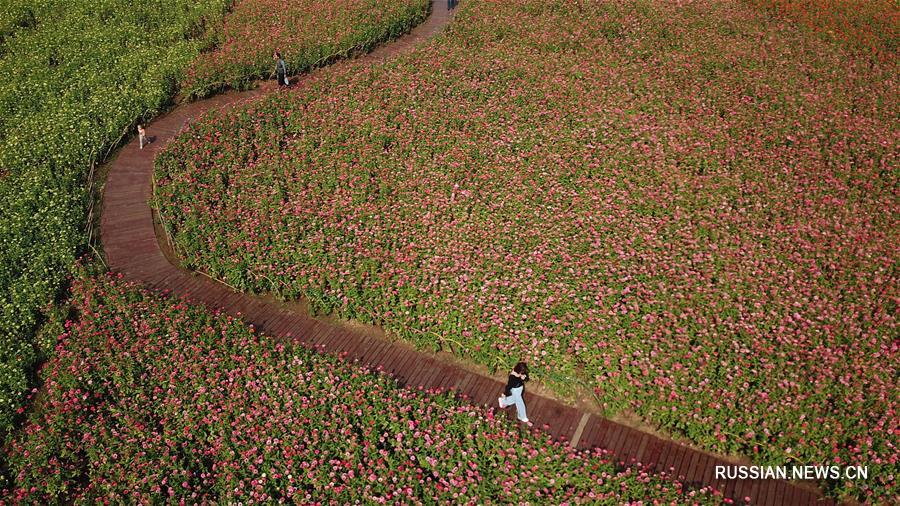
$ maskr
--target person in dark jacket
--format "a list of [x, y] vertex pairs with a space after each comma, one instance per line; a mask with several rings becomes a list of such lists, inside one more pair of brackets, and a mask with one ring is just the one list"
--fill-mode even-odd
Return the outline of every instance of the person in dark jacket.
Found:
[[520, 362], [515, 365], [513, 370], [509, 375], [508, 382], [504, 391], [504, 395], [498, 398], [499, 405], [501, 409], [505, 408], [512, 405], [516, 406], [518, 420], [526, 424], [530, 427], [532, 424], [527, 417], [526, 408], [522, 395], [524, 391], [525, 382], [529, 380], [528, 371], [528, 366], [524, 362]]
[[275, 71], [272, 73], [276, 75], [278, 84], [281, 86], [287, 86], [289, 83], [286, 69], [286, 65], [279, 51], [275, 51], [273, 54], [273, 58], [276, 63]]

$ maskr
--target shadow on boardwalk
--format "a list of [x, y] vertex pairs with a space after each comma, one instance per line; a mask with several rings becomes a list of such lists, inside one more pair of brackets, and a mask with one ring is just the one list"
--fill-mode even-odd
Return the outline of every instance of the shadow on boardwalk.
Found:
[[[169, 262], [157, 239], [152, 212], [148, 204], [151, 194], [154, 155], [191, 120], [207, 110], [228, 106], [265, 93], [273, 88], [272, 82], [255, 90], [225, 93], [206, 100], [182, 105], [150, 124], [147, 129], [154, 137], [154, 142], [140, 151], [137, 138], [123, 148], [111, 163], [104, 191], [101, 233], [109, 269], [123, 274], [125, 278], [241, 317], [265, 334], [294, 340], [307, 347], [328, 353], [346, 354], [347, 358], [387, 372], [403, 384], [413, 388], [455, 390], [473, 404], [494, 406], [504, 385], [495, 379], [472, 372], [378, 337], [310, 318], [281, 305], [235, 291], [206, 277], [182, 270]], [[688, 484], [715, 487], [740, 504], [748, 496], [753, 504], [778, 505], [834, 504], [815, 491], [778, 480], [715, 480], [714, 466], [729, 464], [726, 460], [582, 411], [545, 397], [526, 393], [530, 419], [555, 439], [565, 441], [579, 448], [601, 447], [612, 451], [619, 461], [626, 463], [637, 461], [652, 468], [671, 472]], [[377, 62], [406, 51], [440, 31], [451, 19], [445, 2], [437, 1], [428, 19], [407, 35], [360, 58], [367, 62]]]

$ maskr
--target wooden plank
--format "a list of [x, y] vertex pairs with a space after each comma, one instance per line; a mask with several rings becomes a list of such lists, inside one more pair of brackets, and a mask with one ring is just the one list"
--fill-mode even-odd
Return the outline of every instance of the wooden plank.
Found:
[[330, 336], [333, 331], [332, 327], [324, 325], [320, 325], [315, 327], [308, 341], [316, 347], [324, 346], [330, 340]]
[[408, 383], [411, 376], [413, 374], [423, 361], [423, 357], [419, 354], [409, 353], [409, 360], [404, 368], [403, 373], [406, 382]]
[[297, 323], [295, 318], [287, 314], [281, 314], [273, 325], [273, 331], [281, 338], [287, 340], [293, 339], [294, 329], [297, 329]]
[[465, 393], [466, 397], [471, 403], [475, 403], [474, 399], [478, 396], [478, 392], [480, 376], [474, 375], [470, 376], [466, 385]]
[[372, 338], [370, 339], [361, 340], [359, 348], [352, 349], [350, 356], [359, 359], [361, 363], [368, 365], [372, 356], [373, 356], [378, 352], [380, 348], [384, 347], [385, 343], [380, 340]]
[[378, 358], [378, 366], [389, 375], [394, 364], [401, 360], [406, 351], [392, 343], [389, 346]]
[[607, 419], [600, 418], [596, 420], [596, 424], [594, 430], [589, 433], [589, 445], [592, 447], [598, 447], [606, 449], [602, 442], [608, 438], [608, 432], [612, 430], [613, 426]]
[[744, 498], [749, 494], [752, 483], [753, 480], [734, 480], [736, 481], [735, 485], [732, 490], [732, 495], [734, 499], [736, 504], [745, 504]]
[[726, 462], [717, 457], [713, 457], [711, 463], [709, 467], [709, 477], [707, 483], [715, 488], [720, 491], [724, 493], [726, 484], [727, 484], [725, 480], [716, 478], [715, 475], [715, 467], [721, 465], [728, 465], [728, 462]]
[[382, 370], [385, 374], [390, 374], [389, 366], [399, 360], [402, 351], [394, 345], [389, 346], [381, 353], [377, 357], [373, 357], [373, 362], [374, 368]]
[[423, 390], [427, 389], [426, 379], [434, 373], [434, 365], [431, 360], [424, 359], [420, 361], [421, 366], [412, 378], [416, 387]]
[[338, 330], [333, 337], [332, 344], [336, 350], [343, 352], [349, 352], [355, 349], [362, 349], [370, 339], [355, 333], [339, 329]]
[[572, 433], [565, 430], [571, 423], [570, 417], [567, 417], [562, 405], [551, 399], [547, 399], [548, 401], [545, 408], [549, 411], [551, 433], [555, 439], [558, 440], [567, 436]]
[[657, 467], [658, 471], [666, 473], [667, 475], [671, 475], [672, 473], [671, 467], [673, 462], [677, 455], [677, 446], [672, 444], [669, 440], [664, 440], [664, 448], [658, 461], [658, 465]]
[[331, 326], [327, 340], [327, 346], [336, 353], [350, 361], [358, 358], [358, 353], [369, 347], [369, 342], [374, 338], [367, 338], [359, 340], [354, 340], [353, 335], [338, 325], [325, 324]]
[[424, 385], [426, 389], [430, 390], [434, 390], [440, 382], [446, 373], [446, 367], [438, 361], [434, 361], [432, 365], [432, 370], [431, 374], [427, 375], [424, 381]]
[[447, 392], [451, 391], [453, 387], [459, 380], [461, 373], [460, 369], [456, 367], [448, 367], [444, 374], [444, 376], [441, 380], [437, 385], [441, 390]]
[[665, 442], [666, 448], [659, 462], [659, 470], [668, 474], [673, 473], [672, 468], [675, 460], [678, 454], [677, 453], [678, 446], [667, 440]]
[[498, 387], [497, 383], [494, 379], [483, 376], [476, 376], [474, 387], [469, 387], [472, 392], [472, 403], [490, 406], [497, 406], [497, 398], [502, 388]]
[[409, 369], [406, 378], [406, 382], [409, 387], [414, 388], [420, 386], [419, 382], [419, 378], [422, 373], [428, 368], [428, 364], [423, 360], [418, 360], [413, 367]]
[[590, 436], [592, 441], [591, 447], [595, 447], [604, 450], [611, 460], [615, 460], [616, 457], [612, 453], [607, 446], [602, 443], [610, 439], [610, 433], [616, 427], [606, 419], [596, 419], [597, 422]]
[[785, 504], [794, 505], [799, 503], [798, 499], [799, 499], [797, 492], [798, 492], [797, 488], [789, 483], [785, 483], [786, 486], [784, 488], [785, 492], [784, 497]]
[[449, 389], [458, 395], [460, 392], [460, 386], [469, 374], [465, 371], [457, 368], [455, 380], [452, 385]]
[[714, 472], [716, 465], [720, 465], [720, 461], [716, 458], [710, 455], [706, 455], [706, 460], [705, 465], [703, 469], [703, 476], [701, 481], [706, 485], [713, 485]]
[[423, 373], [420, 379], [420, 384], [423, 388], [427, 390], [432, 388], [434, 383], [441, 374], [441, 368], [440, 364], [435, 361], [430, 361], [429, 366], [427, 370]]
[[466, 397], [471, 397], [469, 391], [470, 387], [474, 380], [476, 376], [470, 374], [466, 374], [463, 378], [458, 385], [457, 389], [460, 395]]
[[454, 367], [446, 364], [442, 364], [439, 362], [440, 365], [439, 376], [432, 380], [432, 389], [442, 391], [446, 391], [447, 387], [453, 382], [453, 377], [456, 371]]
[[475, 403], [483, 405], [492, 405], [496, 400], [498, 389], [494, 380], [479, 376], [476, 380], [475, 386], [472, 390], [472, 398]]
[[390, 363], [386, 357], [393, 356], [392, 352], [395, 348], [394, 344], [384, 340], [380, 340], [380, 345], [372, 354], [368, 359], [370, 364], [374, 366], [374, 367], [383, 366]]
[[773, 488], [774, 496], [771, 502], [771, 504], [778, 506], [786, 506], [790, 504], [786, 500], [786, 495], [788, 490], [787, 483], [783, 481], [777, 481]]
[[430, 384], [430, 388], [435, 391], [441, 391], [445, 389], [441, 386], [448, 382], [448, 375], [452, 374], [451, 366], [442, 363], [438, 361], [439, 366], [438, 369], [439, 374], [431, 380]]
[[280, 313], [272, 323], [273, 334], [284, 339], [290, 338], [291, 331], [296, 325], [295, 318], [288, 314]]
[[775, 489], [777, 485], [778, 481], [776, 480], [766, 479], [762, 484], [760, 491], [760, 500], [759, 504], [771, 506], [775, 503]]
[[[482, 394], [489, 404], [494, 404], [499, 396], [504, 393], [506, 382], [500, 382], [491, 377], [482, 377], [485, 379], [485, 383], [483, 387], [483, 394]], [[529, 391], [524, 393], [530, 395]], [[525, 398], [523, 395], [523, 401]]]
[[616, 423], [610, 423], [610, 427], [606, 432], [600, 444], [605, 448], [611, 451], [615, 454], [613, 447], [618, 441], [620, 436], [623, 432], [625, 428], [621, 425]]
[[698, 481], [696, 477], [698, 469], [699, 464], [702, 456], [702, 453], [698, 451], [692, 451], [690, 458], [685, 474], [685, 480], [689, 482], [694, 482]]
[[673, 467], [675, 467], [675, 476], [682, 480], [685, 479], [689, 467], [690, 461], [695, 451], [687, 446], [679, 445], [678, 450], [678, 457]]
[[157, 289], [162, 290], [166, 290], [172, 281], [178, 280], [183, 277], [182, 273], [174, 269], [170, 269], [164, 273], [157, 279], [152, 281], [152, 286]]
[[391, 373], [395, 375], [402, 375], [406, 374], [406, 368], [411, 366], [415, 362], [416, 358], [414, 353], [410, 353], [409, 350], [403, 349], [399, 355], [398, 360], [392, 365], [391, 369]]
[[574, 434], [582, 418], [583, 412], [575, 408], [565, 407], [564, 414], [567, 422], [565, 425], [565, 434], [569, 440]]
[[[629, 438], [635, 437], [634, 432], [627, 427], [623, 427], [610, 449], [615, 453], [620, 461], [627, 463], [628, 459], [624, 449], [627, 448], [629, 444]], [[636, 440], [632, 444], [637, 445]]]
[[648, 453], [648, 457], [644, 464], [646, 465], [648, 469], [659, 471], [659, 461], [665, 449], [665, 445], [663, 441], [658, 438], [655, 438], [650, 444], [650, 448]]
[[294, 318], [294, 323], [295, 327], [292, 331], [292, 337], [295, 338], [307, 339], [315, 327], [315, 321], [307, 318]]
[[735, 499], [735, 488], [739, 480], [733, 479], [725, 480], [725, 485], [723, 491], [725, 498]]
[[646, 451], [648, 445], [652, 437], [648, 434], [643, 434], [634, 453], [634, 457], [633, 457], [636, 462], [641, 463]]
[[583, 413], [579, 420], [579, 421], [570, 441], [570, 445], [577, 448], [579, 442], [583, 434], [588, 421], [590, 420], [590, 415], [586, 413]]
[[533, 422], [536, 426], [550, 425], [553, 421], [550, 415], [546, 400], [543, 398], [532, 396], [526, 403], [526, 413], [529, 420]]
[[577, 445], [576, 448], [584, 450], [591, 449], [596, 447], [595, 440], [595, 434], [600, 424], [600, 418], [592, 416], [588, 421]]
[[336, 326], [332, 326], [332, 330], [330, 333], [329, 346], [335, 351], [341, 353], [347, 353], [351, 357], [355, 356], [349, 353], [355, 347], [361, 347], [366, 345], [364, 340], [354, 340], [352, 335], [343, 328]]
[[361, 342], [352, 340], [352, 336], [338, 327], [332, 327], [326, 339], [323, 343], [329, 350], [342, 356], [348, 352], [351, 348], [362, 346]]
[[[217, 309], [223, 309], [223, 305], [231, 295], [230, 291], [220, 289], [216, 287], [218, 289], [211, 290], [206, 294], [206, 298], [211, 306]], [[270, 321], [260, 325], [260, 329], [264, 332], [272, 325]], [[272, 317], [273, 319], [279, 315], [273, 313]]]
[[761, 480], [750, 480], [750, 488], [746, 490], [746, 496], [750, 496], [750, 504], [757, 504], [759, 501], [759, 495]]
[[617, 462], [624, 464], [625, 460], [619, 452], [614, 448], [620, 447], [627, 434], [622, 427], [617, 425], [609, 431], [610, 439], [607, 447], [611, 452]]
[[[253, 315], [247, 314], [247, 320], [253, 322], [253, 326], [260, 332], [264, 331], [266, 327], [272, 319], [272, 314], [264, 311], [251, 314]], [[211, 308], [218, 309], [218, 305], [216, 303], [216, 298], [208, 295], [201, 299]]]
[[576, 413], [572, 410], [554, 401], [554, 407], [553, 409], [558, 430], [556, 437], [561, 441], [569, 442], [574, 434], [574, 432], [581, 417], [581, 413]]
[[645, 443], [646, 434], [640, 431], [632, 430], [627, 439], [626, 445], [622, 448], [622, 456], [626, 463], [632, 463], [637, 461], [637, 453]]

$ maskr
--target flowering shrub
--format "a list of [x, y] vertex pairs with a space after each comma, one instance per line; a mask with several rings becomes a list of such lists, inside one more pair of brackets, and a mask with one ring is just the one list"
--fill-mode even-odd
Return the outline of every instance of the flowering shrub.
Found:
[[886, 58], [896, 58], [900, 42], [900, 6], [895, 0], [748, 0], [751, 4], [764, 9], [777, 16], [783, 16], [796, 21], [818, 32], [856, 48], [867, 50], [875, 56]]
[[15, 485], [4, 493], [9, 501], [35, 503], [99, 503], [107, 499], [126, 503], [189, 502], [327, 501], [340, 504], [417, 502], [470, 503], [525, 501], [534, 503], [647, 501], [717, 503], [711, 490], [685, 490], [682, 484], [634, 468], [618, 469], [602, 451], [578, 452], [538, 434], [521, 433], [491, 410], [472, 407], [443, 394], [416, 392], [397, 387], [390, 379], [350, 364], [260, 336], [234, 318], [139, 291], [111, 277], [81, 278], [74, 285], [72, 299], [81, 319], [68, 323], [53, 358], [41, 372], [45, 382], [33, 413], [6, 450]]
[[828, 484], [836, 495], [881, 499], [897, 495], [897, 367], [898, 157], [896, 63], [879, 66], [847, 59], [843, 48], [771, 18], [737, 1], [581, 3], [472, 0], [461, 4], [450, 30], [425, 48], [385, 66], [358, 66], [316, 77], [309, 87], [198, 121], [157, 159], [158, 200], [184, 263], [249, 292], [272, 292], [284, 299], [306, 298], [313, 310], [373, 323], [422, 346], [447, 346], [483, 364], [506, 367], [521, 357], [556, 391], [569, 394], [573, 378], [588, 385], [607, 411], [632, 411], [713, 451], [745, 454], [762, 464], [855, 464], [872, 466], [872, 480]]
[[328, 63], [337, 56], [355, 51], [368, 51], [378, 43], [401, 35], [426, 18], [429, 0], [394, 0], [375, 2], [368, 0], [334, 0], [327, 2], [316, 0], [244, 0], [238, 1], [224, 21], [224, 42], [213, 52], [199, 55], [187, 72], [182, 87], [187, 96], [204, 96], [226, 87], [244, 88], [256, 79], [268, 77], [274, 68], [272, 52], [279, 49], [285, 59], [289, 75], [304, 72], [314, 67]]

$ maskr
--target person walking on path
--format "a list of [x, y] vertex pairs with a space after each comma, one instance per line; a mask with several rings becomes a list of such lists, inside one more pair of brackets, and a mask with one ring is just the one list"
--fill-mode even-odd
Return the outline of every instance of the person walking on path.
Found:
[[142, 124], [138, 124], [137, 127], [137, 133], [138, 131], [140, 149], [142, 150], [145, 144], [148, 144], [145, 129]]
[[527, 417], [526, 408], [522, 395], [524, 391], [525, 382], [529, 380], [528, 371], [528, 366], [523, 362], [519, 362], [515, 366], [509, 376], [504, 395], [498, 398], [499, 405], [501, 409], [505, 408], [512, 405], [516, 406], [518, 420], [524, 423], [530, 427], [533, 425]]
[[289, 83], [286, 70], [286, 65], [284, 61], [281, 56], [280, 52], [276, 51], [273, 54], [273, 58], [276, 63], [275, 70], [272, 74], [276, 75], [277, 81], [280, 86], [287, 86]]

